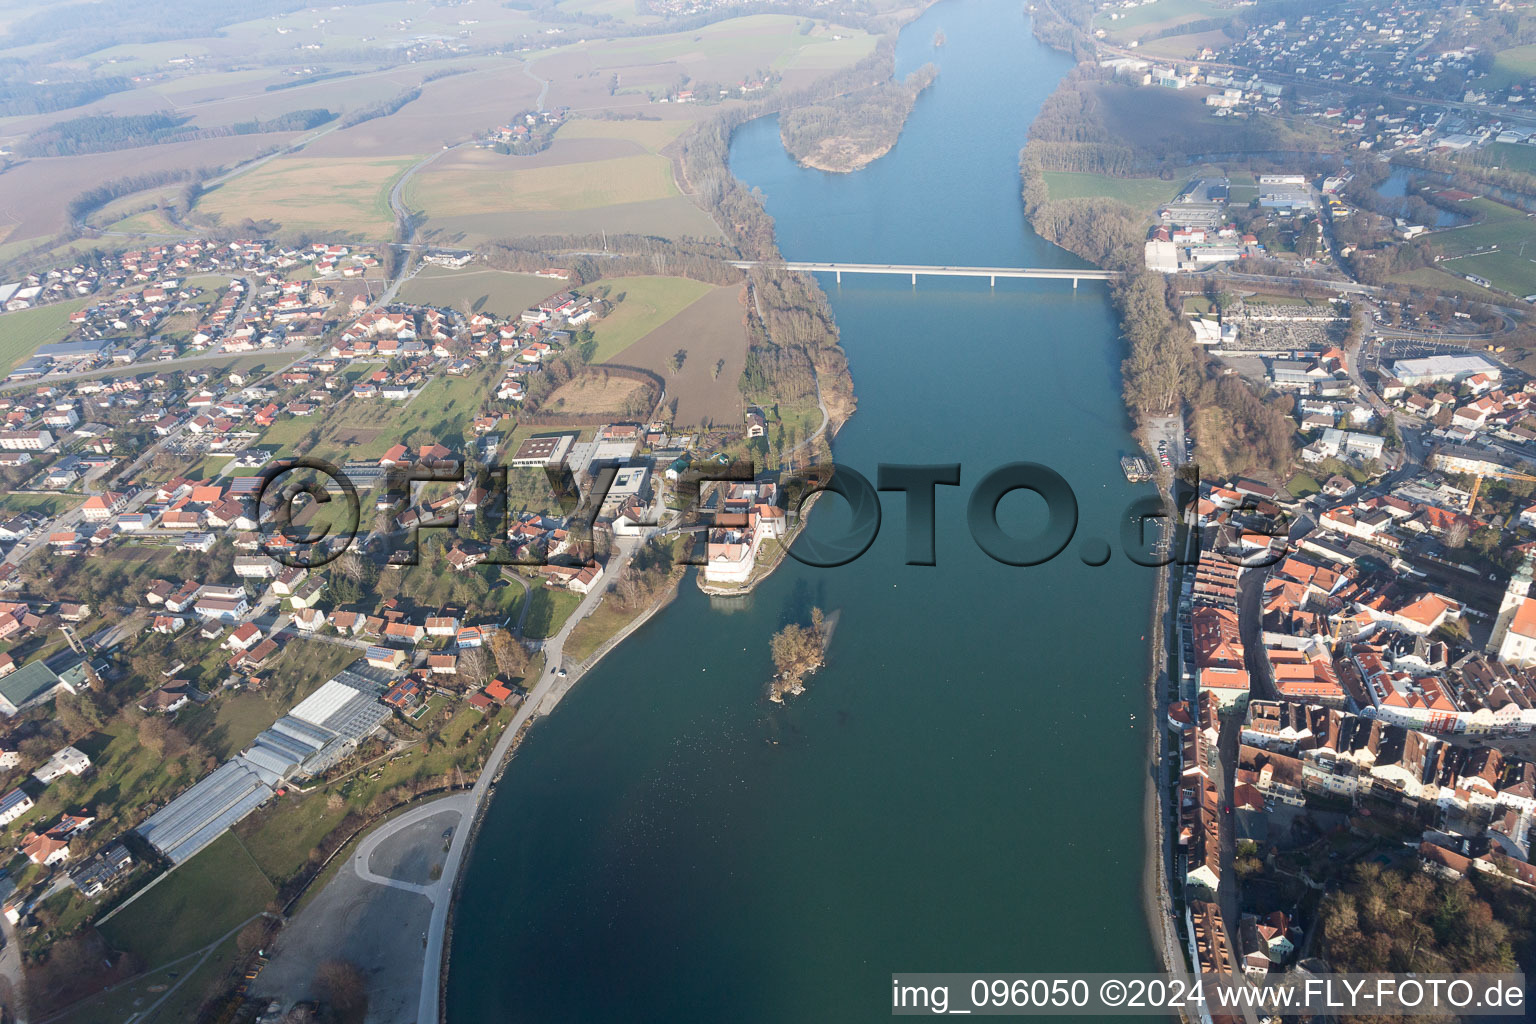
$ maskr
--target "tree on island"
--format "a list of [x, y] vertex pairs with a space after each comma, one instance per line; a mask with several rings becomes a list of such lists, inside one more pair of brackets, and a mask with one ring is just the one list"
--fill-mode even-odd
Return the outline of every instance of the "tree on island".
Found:
[[825, 617], [821, 609], [817, 606], [811, 610], [811, 626], [788, 624], [773, 635], [771, 642], [771, 651], [777, 674], [771, 688], [770, 698], [780, 702], [785, 693], [800, 694], [803, 690], [803, 678], [824, 664], [826, 629]]

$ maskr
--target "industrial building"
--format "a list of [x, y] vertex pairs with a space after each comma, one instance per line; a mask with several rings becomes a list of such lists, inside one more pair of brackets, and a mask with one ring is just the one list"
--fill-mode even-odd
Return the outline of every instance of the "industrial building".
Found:
[[1458, 355], [1447, 354], [1397, 360], [1392, 363], [1392, 375], [1409, 387], [1428, 383], [1444, 381], [1458, 384], [1463, 380], [1482, 373], [1496, 381], [1503, 375], [1499, 365], [1483, 356], [1474, 354]]
[[359, 671], [348, 669], [322, 686], [261, 734], [241, 756], [271, 785], [275, 786], [297, 775], [313, 775], [322, 772], [343, 758], [390, 717], [390, 710], [377, 700], [382, 689], [370, 668]]
[[136, 831], [174, 864], [182, 863], [273, 796], [276, 788], [295, 776], [320, 773], [343, 758], [390, 717], [390, 710], [377, 699], [389, 676], [358, 662], [327, 682], [257, 737], [250, 747], [214, 771], [141, 824]]

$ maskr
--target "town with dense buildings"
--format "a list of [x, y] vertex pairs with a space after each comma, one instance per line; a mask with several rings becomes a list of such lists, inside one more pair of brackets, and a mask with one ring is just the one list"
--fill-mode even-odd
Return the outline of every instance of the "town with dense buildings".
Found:
[[[43, 950], [87, 921], [110, 933], [112, 919], [181, 864], [278, 826], [265, 819], [313, 806], [317, 822], [278, 856], [277, 899], [294, 899], [316, 875], [310, 846], [337, 844], [391, 806], [479, 771], [542, 672], [561, 678], [611, 645], [613, 634], [655, 606], [693, 549], [702, 584], [744, 593], [782, 557], [790, 512], [774, 482], [697, 484], [738, 459], [768, 453], [769, 417], [750, 405], [739, 424], [673, 425], [645, 372], [586, 367], [594, 327], [623, 300], [569, 285], [568, 269], [538, 269], [549, 296], [510, 316], [386, 300], [376, 253], [346, 245], [186, 239], [40, 271], [3, 288], [15, 310], [84, 297], [63, 338], [18, 363], [0, 388], [0, 467], [6, 495], [0, 519], [0, 765], [0, 828], [15, 857], [0, 878], [5, 918], [26, 950]], [[576, 415], [561, 429], [559, 389], [584, 375], [624, 381], [631, 420]], [[285, 460], [298, 454], [328, 460], [332, 475], [296, 495]], [[337, 560], [315, 559], [323, 526], [357, 534]], [[468, 393], [452, 422], [427, 425], [412, 410], [438, 416]], [[425, 265], [462, 266], [470, 260], [455, 252], [426, 254]], [[545, 660], [556, 634], [566, 643], [563, 660]], [[349, 523], [341, 480], [359, 496]]]
[[[0, 188], [15, 187], [66, 142], [90, 157], [211, 142], [232, 147], [227, 165], [76, 182], [63, 224], [0, 244], [0, 1003], [19, 985], [48, 1013], [126, 990], [124, 1019], [279, 1020], [316, 972], [285, 986], [267, 972], [273, 941], [305, 906], [327, 911], [338, 866], [431, 800], [454, 801], [454, 826], [425, 829], [436, 871], [457, 855], [528, 724], [673, 595], [688, 573], [711, 600], [751, 593], [781, 562], [804, 516], [793, 472], [831, 459], [830, 438], [855, 404], [825, 297], [777, 262], [771, 221], [724, 164], [731, 131], [792, 95], [838, 114], [811, 119], [820, 145], [869, 112], [838, 91], [890, 88], [886, 13], [767, 2], [782, 51], [705, 35], [743, 11], [713, 0], [644, 0], [635, 17], [497, 4], [518, 34], [501, 41], [464, 6], [436, 33], [401, 17], [357, 33], [339, 57], [317, 11], [272, 17], [281, 77], [254, 90], [269, 103], [332, 78], [362, 92], [377, 86], [349, 68], [379, 62], [402, 80], [308, 136], [246, 121], [196, 140], [116, 115], [60, 133], [48, 118], [62, 85], [35, 71], [6, 116], [33, 119], [0, 157]], [[1103, 268], [1126, 345], [1125, 400], [1142, 444], [1121, 465], [1173, 508], [1152, 657], [1154, 926], [1167, 968], [1266, 980], [1342, 971], [1512, 971], [1528, 960], [1536, 911], [1536, 321], [1536, 14], [1506, 5], [1058, 0], [1029, 6], [1037, 36], [1077, 58], [1019, 156], [1024, 209], [1035, 232]], [[119, 91], [256, 74], [239, 59], [176, 54], [101, 86]], [[368, 883], [446, 902], [455, 877], [367, 878]], [[603, 64], [559, 64], [576, 37], [610, 49]], [[422, 75], [418, 64], [486, 58], [494, 89], [458, 63]], [[880, 118], [882, 158], [906, 114]]]
[[[1021, 158], [1025, 209], [1038, 232], [1123, 277], [1115, 298], [1130, 345], [1125, 395], [1180, 513], [1167, 579], [1168, 643], [1155, 652], [1161, 924], [1170, 965], [1264, 980], [1350, 970], [1512, 970], [1528, 956], [1536, 874], [1531, 857], [1536, 711], [1536, 421], [1530, 353], [1536, 284], [1536, 120], [1524, 108], [1536, 85], [1536, 19], [1511, 5], [1170, 3], [1158, 0], [1039, 4], [1035, 35], [1080, 61], [1036, 119]], [[1488, 942], [1459, 943], [1425, 907], [1436, 899], [1467, 900]], [[1155, 473], [1150, 460], [1126, 460], [1131, 479]], [[1438, 929], [1428, 950], [1410, 937]]]

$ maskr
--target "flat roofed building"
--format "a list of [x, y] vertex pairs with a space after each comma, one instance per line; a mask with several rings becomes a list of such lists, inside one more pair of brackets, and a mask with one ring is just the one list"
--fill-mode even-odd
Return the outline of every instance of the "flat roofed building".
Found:
[[514, 467], [540, 467], [546, 465], [559, 465], [565, 460], [575, 439], [575, 435], [569, 434], [541, 435], [525, 439], [514, 454], [511, 463]]
[[1467, 378], [1484, 373], [1496, 381], [1502, 377], [1502, 368], [1494, 361], [1478, 354], [1453, 355], [1443, 354], [1430, 356], [1397, 360], [1392, 363], [1392, 374], [1402, 383], [1409, 386], [1442, 381], [1457, 383]]

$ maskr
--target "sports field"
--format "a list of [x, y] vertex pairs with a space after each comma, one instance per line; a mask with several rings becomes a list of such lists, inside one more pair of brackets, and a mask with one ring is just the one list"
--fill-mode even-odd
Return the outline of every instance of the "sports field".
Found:
[[1536, 220], [1521, 211], [1487, 199], [1474, 199], [1461, 204], [1468, 212], [1482, 214], [1482, 220], [1472, 225], [1435, 232], [1431, 240], [1447, 258], [1441, 261], [1438, 268], [1456, 275], [1472, 274], [1489, 280], [1495, 288], [1520, 296], [1536, 293]]
[[411, 156], [383, 158], [296, 158], [275, 160], [209, 191], [197, 203], [198, 212], [218, 215], [227, 226], [247, 220], [275, 219], [288, 231], [313, 230], [339, 235], [359, 235], [375, 239], [389, 238], [395, 225], [387, 197], [394, 180], [418, 159]]

